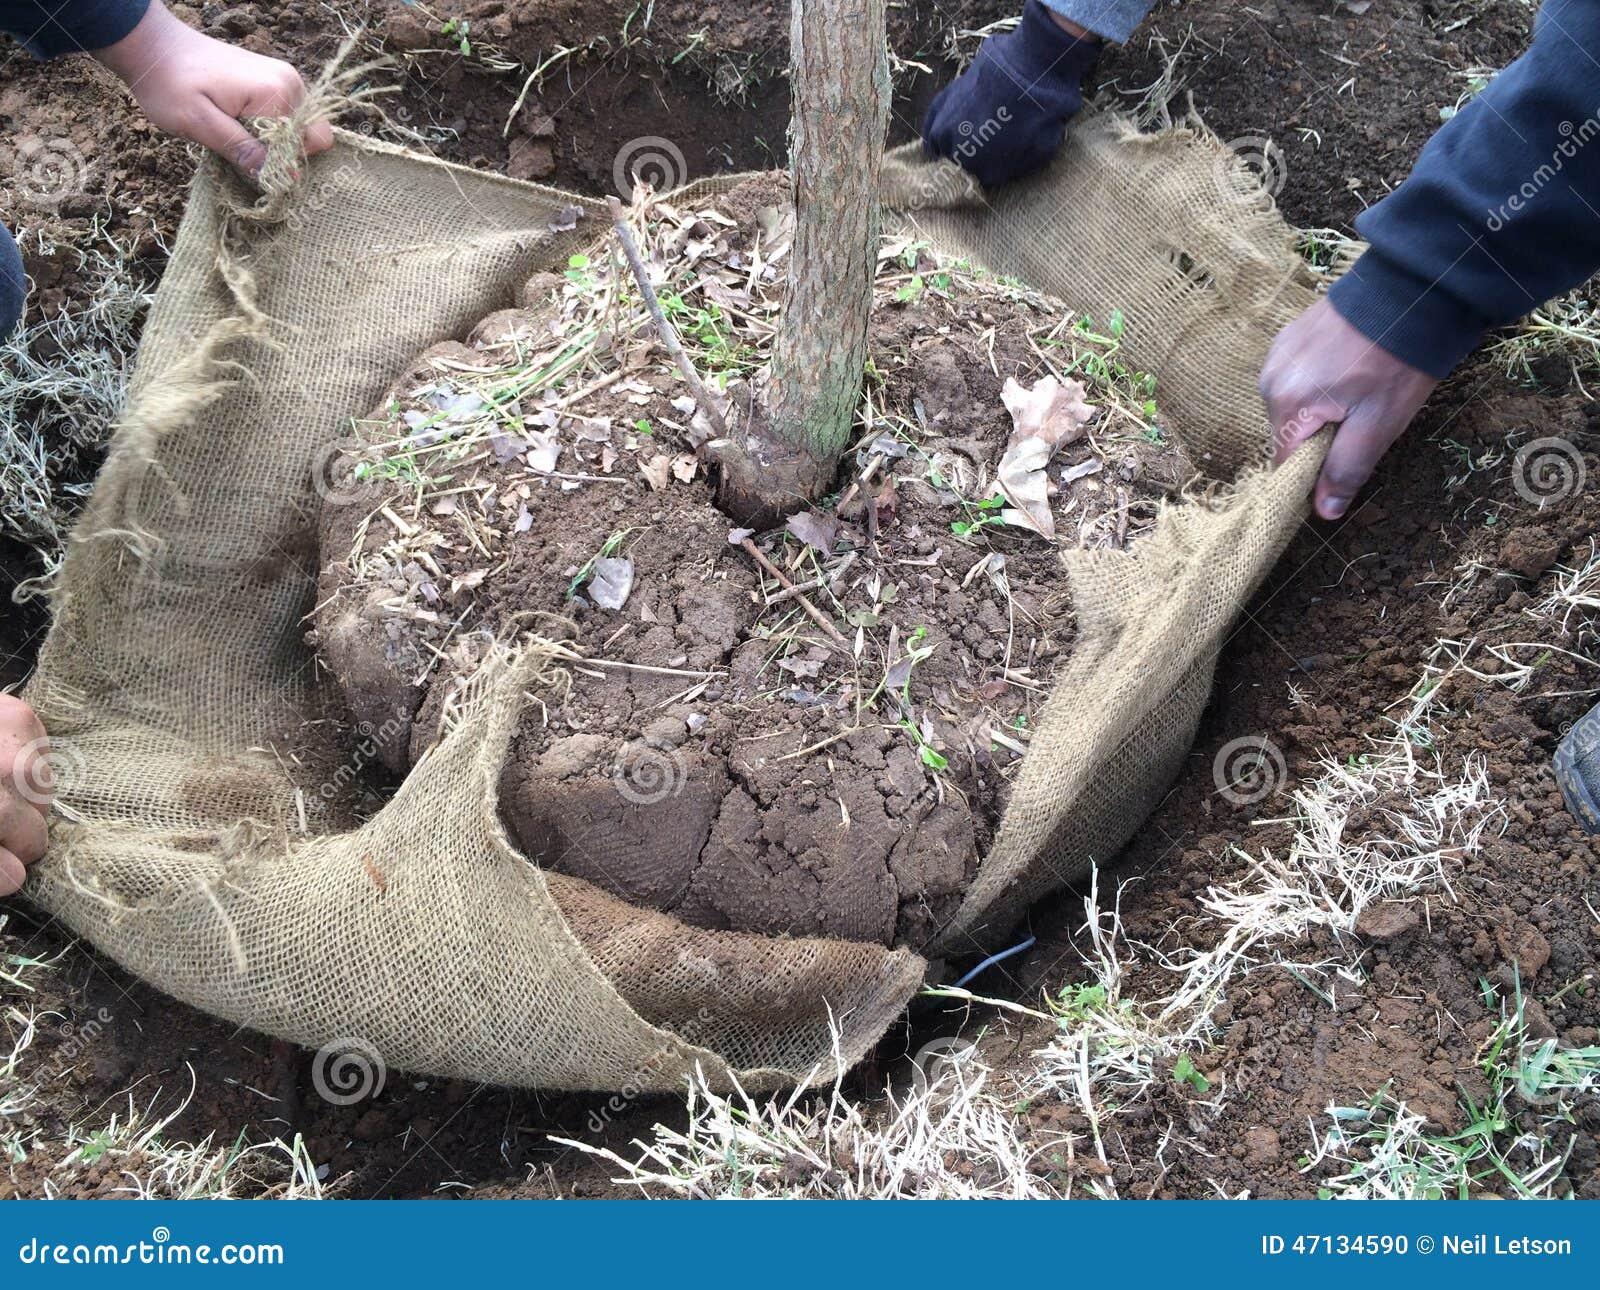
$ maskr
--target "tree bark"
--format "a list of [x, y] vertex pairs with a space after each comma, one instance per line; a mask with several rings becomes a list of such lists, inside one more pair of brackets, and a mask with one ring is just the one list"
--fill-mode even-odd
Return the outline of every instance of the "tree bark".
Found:
[[864, 368], [879, 232], [878, 187], [890, 92], [885, 40], [886, 0], [791, 0], [792, 123], [790, 137], [796, 222], [783, 310], [768, 369], [749, 410], [723, 454], [720, 500], [725, 510], [743, 522], [766, 528], [830, 490], [849, 438]]

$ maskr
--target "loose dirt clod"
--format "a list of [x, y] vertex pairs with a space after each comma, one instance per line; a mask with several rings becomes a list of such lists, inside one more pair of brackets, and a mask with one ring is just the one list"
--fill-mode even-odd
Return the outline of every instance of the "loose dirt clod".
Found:
[[[900, 237], [881, 246], [868, 375], [837, 496], [765, 536], [733, 528], [715, 505], [704, 450], [714, 431], [651, 327], [633, 277], [610, 238], [520, 292], [519, 308], [489, 314], [463, 345], [447, 341], [418, 356], [343, 448], [325, 508], [315, 641], [360, 721], [406, 728], [383, 752], [395, 771], [415, 762], [449, 728], [464, 685], [497, 653], [532, 635], [571, 650], [565, 692], [526, 715], [501, 781], [503, 816], [531, 860], [703, 927], [920, 945], [953, 910], [994, 833], [1041, 704], [1075, 634], [1057, 555], [1062, 546], [1126, 548], [1193, 472], [1158, 420], [1152, 380], [1118, 361], [1122, 322], [1074, 318], [1063, 305]], [[684, 204], [638, 189], [631, 218], [662, 310], [727, 415], [740, 415], [771, 338], [793, 226], [784, 176], [768, 175]]]

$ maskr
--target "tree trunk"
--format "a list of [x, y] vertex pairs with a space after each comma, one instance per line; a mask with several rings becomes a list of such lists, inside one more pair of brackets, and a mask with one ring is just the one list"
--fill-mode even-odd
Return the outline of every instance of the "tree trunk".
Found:
[[790, 137], [796, 222], [783, 310], [770, 362], [752, 405], [722, 456], [721, 505], [741, 522], [767, 528], [830, 490], [849, 438], [864, 369], [879, 230], [878, 187], [890, 92], [885, 40], [886, 0], [791, 0], [792, 123]]

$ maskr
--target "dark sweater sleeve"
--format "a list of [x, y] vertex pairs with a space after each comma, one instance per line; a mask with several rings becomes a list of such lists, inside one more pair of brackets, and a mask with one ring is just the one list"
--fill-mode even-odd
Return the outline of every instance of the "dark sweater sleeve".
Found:
[[1588, 278], [1600, 265], [1600, 0], [1546, 0], [1535, 21], [1533, 41], [1528, 50], [1438, 131], [1425, 147], [1413, 172], [1393, 193], [1358, 217], [1355, 227], [1371, 246], [1330, 292], [1331, 303], [1346, 320], [1391, 354], [1437, 378], [1447, 375], [1490, 328], [1510, 322]]
[[15, 37], [29, 52], [44, 60], [71, 53], [99, 50], [116, 43], [131, 32], [147, 11], [151, 0], [0, 0], [0, 29]]

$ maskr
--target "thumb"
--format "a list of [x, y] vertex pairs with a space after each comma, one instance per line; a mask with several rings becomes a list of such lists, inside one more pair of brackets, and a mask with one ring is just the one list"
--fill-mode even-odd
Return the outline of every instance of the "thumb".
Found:
[[201, 98], [199, 107], [184, 132], [187, 137], [207, 148], [241, 171], [253, 177], [258, 173], [266, 157], [267, 148], [237, 120], [220, 109], [209, 98]]
[[1368, 481], [1378, 462], [1404, 427], [1395, 428], [1385, 423], [1380, 407], [1358, 406], [1344, 421], [1336, 433], [1314, 490], [1315, 511], [1324, 520], [1337, 520], [1346, 513], [1356, 493]]
[[20, 860], [6, 847], [0, 845], [0, 897], [8, 896], [21, 889], [26, 879], [26, 871]]

